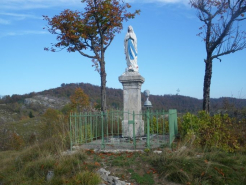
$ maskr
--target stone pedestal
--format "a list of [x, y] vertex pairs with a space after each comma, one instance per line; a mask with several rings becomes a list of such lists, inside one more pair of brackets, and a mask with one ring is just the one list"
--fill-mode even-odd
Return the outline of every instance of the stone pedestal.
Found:
[[141, 85], [144, 83], [145, 79], [137, 72], [127, 72], [125, 73], [119, 77], [119, 81], [122, 83], [123, 87], [123, 103], [124, 119], [122, 122], [122, 136], [125, 137], [133, 137], [133, 129], [134, 131], [133, 124], [133, 111], [135, 114], [135, 136], [143, 136], [144, 134], [144, 122], [141, 115], [137, 115], [141, 113]]

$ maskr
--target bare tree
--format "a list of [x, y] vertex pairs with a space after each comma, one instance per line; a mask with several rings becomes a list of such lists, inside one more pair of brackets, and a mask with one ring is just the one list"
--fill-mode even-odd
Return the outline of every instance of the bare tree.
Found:
[[241, 27], [240, 22], [246, 19], [244, 14], [246, 11], [246, 0], [190, 0], [190, 5], [198, 10], [198, 18], [205, 24], [199, 28], [202, 32], [196, 34], [204, 39], [206, 50], [207, 55], [205, 61], [204, 59], [205, 65], [204, 88], [203, 89], [203, 110], [209, 113], [210, 107], [210, 89], [212, 74], [212, 63], [214, 59], [218, 59], [221, 63], [220, 57], [246, 48], [246, 32]]

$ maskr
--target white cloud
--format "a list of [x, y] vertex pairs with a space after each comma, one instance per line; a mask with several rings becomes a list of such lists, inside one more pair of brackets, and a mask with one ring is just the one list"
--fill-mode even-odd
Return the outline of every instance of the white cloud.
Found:
[[28, 30], [24, 30], [26, 31], [15, 32], [15, 35], [23, 35], [36, 34], [48, 34], [48, 32], [46, 31], [42, 31]]
[[[81, 2], [81, 0], [0, 0], [0, 5], [1, 3], [0, 9], [4, 10], [8, 9], [13, 9], [17, 10], [28, 9], [47, 8], [60, 6], [65, 7], [82, 7], [83, 5]], [[126, 2], [133, 3], [165, 3], [163, 4], [177, 3], [188, 4], [189, 0], [125, 0]]]
[[135, 2], [142, 3], [163, 3], [167, 4], [170, 3], [168, 4], [173, 3], [179, 3], [188, 4], [189, 0], [126, 0], [126, 2], [131, 3], [137, 3]]
[[0, 12], [0, 15], [14, 17], [19, 20], [22, 20], [27, 18], [36, 19], [43, 19], [40, 15], [40, 17], [29, 14], [25, 14], [11, 13]]
[[48, 34], [48, 32], [46, 31], [37, 31], [28, 30], [20, 32], [21, 35], [34, 34]]
[[24, 30], [26, 31], [12, 32], [8, 32], [0, 34], [0, 39], [1, 37], [12, 36], [17, 36], [28, 35], [32, 34], [30, 35], [39, 35], [48, 34], [48, 32], [46, 31], [42, 31], [28, 30]]
[[9, 20], [1, 19], [0, 17], [0, 24], [6, 24], [4, 25], [10, 24], [10, 21]]
[[170, 3], [187, 3], [190, 1], [188, 0], [158, 0], [159, 2]]
[[82, 6], [81, 0], [0, 0], [0, 5], [1, 3], [0, 9], [5, 10], [13, 9], [14, 10], [32, 9], [43, 8], [48, 8], [58, 6], [62, 6], [66, 7], [71, 6]]

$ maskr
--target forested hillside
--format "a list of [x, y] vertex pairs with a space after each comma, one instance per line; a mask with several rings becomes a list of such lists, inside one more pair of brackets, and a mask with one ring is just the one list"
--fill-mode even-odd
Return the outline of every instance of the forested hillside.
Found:
[[[66, 84], [62, 83], [60, 87], [39, 92], [34, 92], [27, 94], [23, 95], [19, 95], [5, 96], [0, 100], [0, 104], [18, 103], [21, 104], [28, 103], [28, 99], [35, 97], [39, 97], [40, 101], [54, 102], [54, 101], [58, 102], [62, 101], [64, 103], [57, 104], [52, 107], [57, 109], [62, 108], [61, 106], [69, 102], [69, 98], [74, 92], [76, 88], [80, 87], [90, 98], [91, 105], [98, 104], [100, 103], [100, 88], [101, 87], [86, 83], [76, 83]], [[178, 95], [150, 95], [149, 99], [152, 103], [154, 110], [160, 110], [177, 109], [181, 113], [190, 112], [195, 113], [202, 109], [202, 100], [186, 96]], [[223, 97], [218, 99], [211, 99], [211, 112], [215, 113], [219, 111], [225, 111], [229, 109], [241, 109], [246, 107], [246, 99], [240, 99]], [[123, 102], [123, 93], [122, 89], [107, 88], [107, 103], [108, 109], [117, 108], [122, 110]], [[143, 93], [142, 96], [142, 105], [146, 99]], [[43, 98], [40, 97], [43, 96]]]

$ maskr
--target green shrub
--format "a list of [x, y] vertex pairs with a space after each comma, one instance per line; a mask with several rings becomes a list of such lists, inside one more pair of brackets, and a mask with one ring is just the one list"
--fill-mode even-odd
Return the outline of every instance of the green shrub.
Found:
[[159, 117], [153, 116], [150, 120], [150, 133], [153, 134], [151, 133], [156, 134], [156, 133], [160, 134], [164, 134], [169, 132], [169, 124], [167, 119], [166, 121], [163, 117]]
[[92, 172], [86, 171], [81, 172], [77, 173], [75, 177], [74, 176], [70, 182], [68, 183], [72, 185], [74, 184], [89, 185], [98, 185], [101, 181], [100, 177], [99, 175]]
[[29, 118], [31, 118], [35, 117], [32, 112], [31, 110], [29, 113]]
[[183, 121], [181, 125], [181, 137], [187, 141], [191, 141], [191, 143], [201, 147], [210, 150], [214, 147], [221, 149], [228, 152], [233, 152], [239, 150], [241, 146], [238, 142], [242, 136], [237, 133], [232, 125], [234, 120], [226, 115], [221, 115], [219, 114], [212, 116], [203, 111], [200, 111], [197, 116], [188, 113], [183, 116]]

